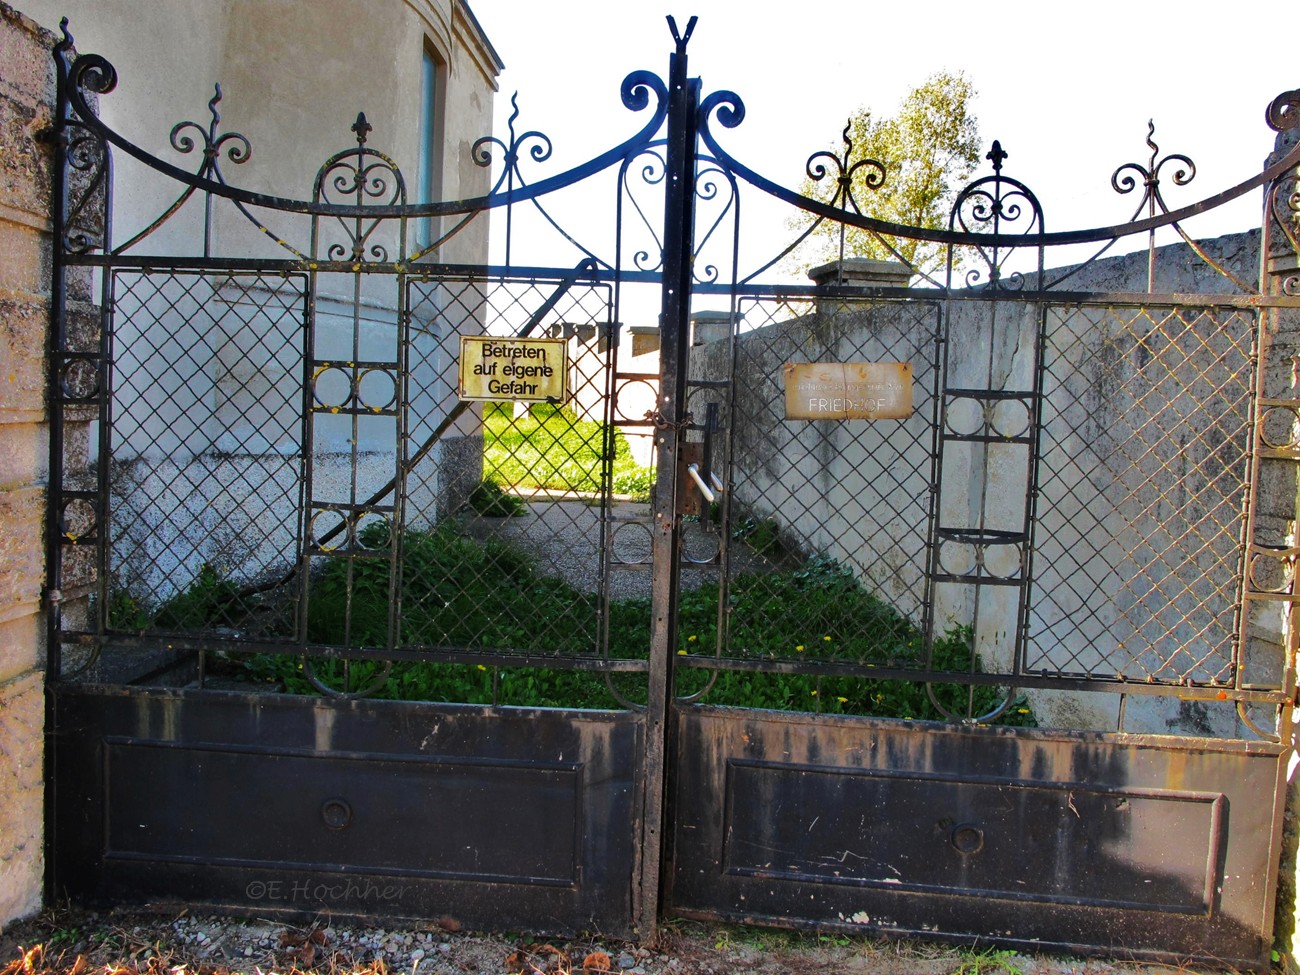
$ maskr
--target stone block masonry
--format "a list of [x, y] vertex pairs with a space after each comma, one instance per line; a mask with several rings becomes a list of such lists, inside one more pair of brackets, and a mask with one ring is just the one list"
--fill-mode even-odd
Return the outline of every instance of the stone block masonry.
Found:
[[43, 546], [49, 443], [45, 399], [51, 248], [50, 194], [53, 154], [44, 136], [51, 128], [55, 83], [50, 51], [57, 38], [14, 9], [0, 2], [0, 925], [41, 908], [43, 877], [44, 614], [41, 600], [45, 582]]

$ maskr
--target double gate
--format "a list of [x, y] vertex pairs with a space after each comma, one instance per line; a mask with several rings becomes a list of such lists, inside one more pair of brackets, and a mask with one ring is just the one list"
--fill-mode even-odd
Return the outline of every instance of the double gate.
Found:
[[[1282, 269], [1294, 255], [1294, 153], [1211, 203], [1264, 187], [1263, 266], [1244, 275], [1202, 243], [1122, 262], [1130, 290], [1095, 287], [1097, 263], [1050, 271], [1049, 248], [1175, 227], [1210, 204], [1167, 210], [1155, 160], [1141, 168], [1149, 216], [1119, 228], [1046, 235], [1037, 198], [1001, 164], [960, 191], [946, 229], [899, 227], [859, 214], [851, 144], [824, 199], [784, 190], [728, 154], [713, 127], [740, 125], [745, 108], [729, 91], [702, 98], [676, 27], [669, 81], [638, 71], [623, 82], [623, 103], [647, 118], [639, 133], [584, 166], [534, 183], [522, 167], [535, 132], [475, 146], [476, 159], [502, 156], [492, 192], [476, 200], [415, 205], [361, 116], [354, 144], [321, 167], [309, 202], [237, 190], [221, 167], [248, 157], [242, 137], [191, 122], [176, 126], [173, 148], [203, 151], [194, 172], [155, 159], [102, 124], [86, 94], [111, 92], [112, 66], [60, 44], [59, 188], [51, 378], [49, 826], [51, 892], [87, 900], [178, 900], [234, 911], [456, 918], [472, 926], [653, 934], [664, 915], [1267, 964], [1294, 687], [1292, 605], [1297, 404], [1289, 359], [1297, 305]], [[763, 284], [737, 266], [741, 191], [768, 193], [822, 222], [866, 232], [896, 257], [905, 238], [939, 245], [942, 270], [840, 258], [813, 285]], [[614, 177], [614, 253], [582, 245], [568, 268], [439, 264], [436, 249], [493, 208], [546, 210], [565, 190], [592, 199], [601, 175]], [[143, 160], [176, 185], [176, 204], [115, 244], [107, 193], [115, 151]], [[150, 251], [188, 208], [202, 210], [193, 254]], [[637, 289], [654, 291], [659, 328], [629, 320]], [[409, 243], [430, 217], [445, 235], [422, 249]], [[1269, 110], [1280, 131], [1295, 117], [1287, 95]], [[1170, 268], [1186, 276], [1162, 295], [1154, 284]]]

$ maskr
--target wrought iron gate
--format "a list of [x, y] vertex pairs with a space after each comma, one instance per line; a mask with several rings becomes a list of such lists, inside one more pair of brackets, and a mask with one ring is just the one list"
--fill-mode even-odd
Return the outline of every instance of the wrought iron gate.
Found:
[[[1036, 196], [990, 152], [993, 170], [960, 192], [946, 230], [893, 226], [858, 213], [848, 145], [829, 202], [781, 188], [728, 154], [712, 127], [741, 124], [742, 101], [687, 76], [687, 32], [676, 41], [668, 81], [637, 71], [622, 83], [623, 103], [648, 117], [640, 133], [581, 167], [531, 183], [521, 164], [535, 131], [474, 147], [481, 165], [503, 156], [493, 191], [475, 200], [409, 205], [398, 165], [370, 145], [370, 123], [318, 172], [310, 202], [239, 191], [220, 168], [248, 158], [243, 137], [189, 121], [172, 131], [175, 150], [204, 152], [193, 174], [159, 161], [104, 126], [86, 95], [112, 91], [112, 66], [60, 44], [60, 169], [51, 378], [50, 620], [51, 890], [79, 897], [176, 897], [229, 909], [457, 917], [472, 925], [635, 932], [650, 938], [662, 913], [1266, 964], [1292, 698], [1296, 400], [1287, 356], [1300, 306], [1281, 267], [1297, 252], [1292, 197], [1298, 151], [1212, 201], [1169, 212], [1160, 195], [1156, 157], [1143, 173], [1150, 216], [1116, 228], [1047, 235]], [[1048, 248], [1150, 232], [1260, 186], [1269, 194], [1259, 284], [1189, 240], [1182, 260], [1211, 285], [1156, 294], [1152, 251], [1143, 292], [1092, 288], [1090, 266], [1049, 271]], [[612, 257], [582, 246], [569, 268], [438, 264], [434, 249], [491, 208], [532, 206], [611, 174], [619, 214]], [[867, 230], [896, 256], [903, 237], [938, 242], [947, 258], [942, 274], [900, 263], [833, 261], [818, 285], [765, 284], [736, 265], [741, 188], [770, 194], [821, 220]], [[177, 203], [120, 245], [112, 234], [107, 189], [114, 150], [141, 158], [177, 183]], [[159, 227], [202, 200], [202, 247], [187, 255], [146, 252]], [[658, 291], [658, 367], [640, 365], [649, 333], [623, 321], [636, 286]], [[638, 179], [665, 211], [653, 253], [631, 242]], [[232, 255], [213, 245], [216, 206], [245, 221]], [[432, 246], [409, 247], [413, 222], [435, 215], [452, 228]], [[482, 390], [471, 394], [465, 342], [485, 342]], [[568, 377], [562, 395], [540, 398], [529, 384], [551, 368]], [[1279, 132], [1295, 123], [1292, 92], [1270, 109]], [[97, 274], [101, 317], [78, 302]]]

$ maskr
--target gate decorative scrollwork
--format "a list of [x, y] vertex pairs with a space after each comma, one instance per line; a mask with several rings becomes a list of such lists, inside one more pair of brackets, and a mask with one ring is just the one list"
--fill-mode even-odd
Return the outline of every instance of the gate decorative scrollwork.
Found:
[[[1298, 147], [1233, 189], [1171, 211], [1159, 188], [1163, 168], [1183, 187], [1196, 169], [1180, 152], [1124, 165], [1110, 177], [1120, 195], [1144, 189], [1132, 220], [1111, 227], [1047, 232], [1043, 206], [994, 141], [986, 172], [958, 192], [945, 228], [908, 227], [863, 216], [852, 193], [855, 172], [875, 192], [892, 174], [876, 160], [814, 152], [806, 175], [835, 180], [828, 200], [799, 195], [730, 155], [723, 142], [746, 116], [735, 92], [709, 93], [685, 69], [692, 24], [677, 39], [668, 81], [638, 70], [621, 82], [622, 104], [646, 119], [638, 133], [576, 168], [538, 177], [552, 141], [530, 128], [473, 143], [470, 162], [496, 173], [483, 196], [409, 204], [404, 176], [363, 113], [351, 128], [356, 141], [320, 166], [306, 201], [239, 189], [222, 167], [250, 162], [250, 140], [220, 128], [218, 87], [206, 125], [186, 120], [171, 130], [171, 151], [202, 156], [190, 171], [135, 146], [100, 120], [93, 96], [112, 97], [116, 74], [106, 60], [58, 46], [60, 159], [51, 380], [49, 667], [66, 766], [83, 770], [107, 807], [106, 762], [178, 775], [171, 751], [136, 748], [104, 686], [139, 692], [142, 708], [212, 708], [237, 729], [149, 742], [219, 752], [234, 776], [268, 758], [221, 688], [305, 722], [274, 690], [318, 693], [314, 745], [288, 731], [284, 762], [308, 783], [318, 752], [355, 783], [382, 766], [418, 792], [425, 757], [411, 727], [452, 728], [434, 778], [479, 797], [527, 787], [537, 808], [554, 799], [558, 827], [512, 821], [520, 836], [566, 838], [530, 866], [501, 855], [486, 872], [428, 842], [409, 911], [425, 911], [448, 893], [536, 887], [525, 907], [652, 935], [662, 908], [705, 917], [768, 917], [851, 930], [864, 915], [887, 927], [978, 938], [996, 921], [1009, 944], [1070, 939], [1158, 956], [1222, 950], [1250, 963], [1266, 948], [1259, 877], [1275, 869], [1278, 829], [1245, 813], [1247, 791], [1273, 783], [1292, 730], [1297, 449], [1293, 346], [1300, 338], [1295, 276]], [[812, 230], [754, 270], [740, 267], [743, 198], [761, 192], [821, 224], [862, 229], [882, 241], [925, 240], [944, 249], [942, 272], [842, 255], [817, 283], [763, 282]], [[502, 377], [530, 367], [521, 339], [560, 342], [571, 361], [562, 396], [532, 402], [470, 395], [459, 373], [462, 337], [499, 342]], [[512, 240], [502, 265], [437, 261], [442, 247], [495, 210], [507, 236], [528, 211], [579, 256], [567, 266], [522, 263]], [[1183, 223], [1261, 186], [1267, 198], [1259, 281]], [[116, 244], [109, 195], [114, 155], [127, 155], [170, 184], [170, 204]], [[150, 884], [120, 862], [200, 863], [208, 853], [135, 848], [70, 847], [55, 856], [65, 877], [78, 856], [98, 857], [91, 885]], [[613, 232], [603, 248], [561, 229], [557, 200], [612, 182]], [[862, 405], [883, 392], [833, 377], [811, 392], [789, 378], [823, 366], [908, 377], [900, 416]], [[1165, 834], [1206, 857], [1146, 883], [1138, 837]], [[597, 890], [582, 879], [594, 856], [582, 826], [612, 809], [624, 831]], [[101, 319], [89, 328], [68, 311], [68, 274], [98, 274]], [[197, 200], [204, 207], [188, 253], [144, 254], [175, 232]], [[1018, 888], [1010, 867], [1036, 856], [1061, 864], [1059, 879]], [[1050, 269], [1053, 247], [1099, 244], [1083, 265]], [[1295, 128], [1297, 93], [1284, 93], [1268, 110], [1275, 129]], [[1172, 786], [1175, 766], [1192, 750], [1206, 757], [1203, 778]], [[438, 822], [478, 841], [484, 805]], [[375, 811], [331, 791], [352, 835]], [[1119, 240], [1148, 234], [1146, 255], [1100, 260]], [[328, 869], [408, 870], [366, 852]], [[659, 329], [635, 320], [638, 287], [655, 295]], [[788, 409], [801, 396], [841, 404], [825, 416]], [[843, 812], [848, 806], [886, 810], [881, 828]], [[1187, 246], [1155, 249], [1153, 233], [1169, 226]], [[415, 225], [438, 217], [437, 240], [412, 243]], [[361, 697], [434, 700], [391, 710]], [[1154, 291], [1173, 266], [1192, 286]], [[337, 748], [324, 725], [355, 720]], [[365, 720], [402, 744], [376, 746]], [[136, 683], [175, 684], [161, 699]], [[859, 840], [877, 852], [847, 863]]]

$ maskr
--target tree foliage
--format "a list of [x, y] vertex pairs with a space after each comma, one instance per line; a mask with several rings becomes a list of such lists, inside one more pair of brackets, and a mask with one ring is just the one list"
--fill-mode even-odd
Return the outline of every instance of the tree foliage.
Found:
[[[926, 229], [947, 227], [949, 210], [961, 186], [971, 177], [980, 159], [980, 136], [971, 103], [978, 92], [964, 72], [938, 71], [908, 93], [893, 116], [879, 118], [863, 107], [850, 118], [839, 143], [832, 151], [817, 154], [810, 162], [803, 194], [843, 206], [847, 212]], [[918, 270], [931, 271], [943, 262], [940, 245], [901, 238], [887, 240], [896, 253], [876, 234], [825, 220], [809, 236], [816, 250], [813, 263], [845, 257], [863, 257], [881, 260], [903, 260]]]

